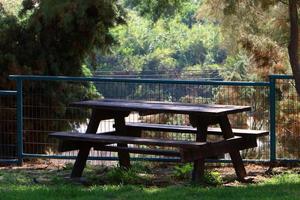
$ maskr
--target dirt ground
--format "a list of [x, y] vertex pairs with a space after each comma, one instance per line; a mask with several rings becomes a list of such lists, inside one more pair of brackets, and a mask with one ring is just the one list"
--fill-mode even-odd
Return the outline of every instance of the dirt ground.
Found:
[[[300, 173], [300, 165], [288, 165], [290, 166], [277, 165], [271, 168], [266, 164], [245, 164], [246, 170], [248, 175], [247, 178], [249, 181], [249, 183], [242, 183], [237, 181], [234, 169], [231, 164], [207, 164], [206, 168], [210, 170], [216, 171], [220, 173], [224, 182], [223, 186], [235, 186], [254, 183], [258, 183], [263, 181], [275, 175], [280, 174], [286, 172], [293, 172]], [[23, 171], [27, 172], [38, 171], [50, 172], [63, 171], [66, 167], [66, 165], [72, 166], [72, 163], [68, 162], [64, 162], [55, 160], [34, 160], [36, 161], [26, 162], [21, 166], [10, 165], [4, 166], [5, 165], [0, 166], [0, 170], [19, 171]], [[172, 176], [172, 170], [176, 164], [166, 163], [161, 164], [155, 163], [146, 163], [151, 170], [151, 174], [156, 177], [152, 180], [154, 180], [154, 185], [168, 185], [171, 183], [167, 177]], [[109, 166], [116, 165], [116, 162], [110, 162], [103, 162], [102, 165]], [[65, 171], [63, 175], [67, 178], [69, 175], [70, 171]], [[182, 182], [175, 182], [171, 181], [175, 184], [182, 184]]]

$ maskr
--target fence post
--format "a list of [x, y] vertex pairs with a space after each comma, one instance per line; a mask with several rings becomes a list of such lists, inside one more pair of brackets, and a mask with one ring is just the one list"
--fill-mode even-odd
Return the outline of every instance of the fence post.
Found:
[[271, 163], [276, 162], [276, 78], [271, 75], [269, 77], [270, 86], [269, 87], [269, 103], [270, 109], [269, 113], [270, 129], [270, 161]]
[[18, 154], [17, 152], [18, 160], [18, 165], [22, 165], [23, 163], [23, 80], [21, 79], [17, 79], [17, 148]]

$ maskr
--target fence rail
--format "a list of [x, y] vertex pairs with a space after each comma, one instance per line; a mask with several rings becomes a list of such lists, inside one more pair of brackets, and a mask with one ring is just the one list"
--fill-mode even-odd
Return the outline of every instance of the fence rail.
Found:
[[[11, 75], [10, 79], [17, 82], [17, 91], [3, 92], [3, 94], [10, 94], [16, 97], [17, 140], [18, 154], [17, 152], [18, 161], [21, 165], [24, 158], [44, 158], [73, 159], [77, 152], [70, 152], [66, 154], [60, 154], [56, 153], [57, 141], [47, 139], [48, 133], [68, 129], [74, 131], [84, 130], [88, 116], [88, 112], [84, 110], [67, 106], [72, 101], [98, 97], [170, 101], [177, 101], [201, 103], [213, 103], [251, 105], [253, 111], [246, 114], [242, 114], [237, 117], [232, 116], [231, 120], [235, 127], [262, 128], [270, 130], [270, 137], [260, 140], [258, 151], [243, 151], [245, 160], [259, 162], [284, 160], [288, 162], [297, 162], [300, 157], [300, 147], [286, 140], [288, 134], [296, 135], [300, 132], [295, 124], [297, 120], [292, 123], [288, 124], [289, 128], [285, 129], [278, 125], [282, 113], [281, 109], [284, 104], [284, 100], [279, 98], [277, 94], [296, 94], [293, 88], [293, 77], [286, 75], [271, 75], [268, 82], [219, 81], [215, 80], [179, 80], [157, 79], [123, 78], [83, 77]], [[188, 124], [186, 116], [178, 115], [168, 117], [160, 115], [149, 118], [131, 115], [127, 121], [141, 120], [146, 121], [180, 124]], [[116, 154], [103, 154], [95, 151], [90, 157], [91, 160], [116, 160]], [[173, 159], [157, 157], [141, 157], [135, 156], [134, 159], [139, 159], [161, 161], [174, 161]], [[112, 121], [107, 121], [98, 128], [100, 132], [112, 128]], [[178, 137], [171, 133], [166, 135], [146, 133], [148, 137]], [[289, 101], [290, 105], [298, 104], [299, 99], [295, 97]], [[191, 134], [183, 134], [184, 139], [194, 139]], [[297, 116], [298, 106], [290, 116]], [[228, 163], [227, 156], [220, 160]], [[278, 132], [284, 129], [284, 133]]]

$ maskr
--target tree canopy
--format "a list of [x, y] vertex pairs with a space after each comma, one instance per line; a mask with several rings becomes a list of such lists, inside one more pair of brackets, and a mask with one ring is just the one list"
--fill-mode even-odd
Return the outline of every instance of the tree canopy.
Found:
[[[227, 47], [234, 47], [236, 51], [239, 45], [248, 52], [252, 62], [259, 70], [258, 71], [264, 79], [268, 73], [286, 73], [289, 71], [286, 67], [288, 64], [295, 78], [297, 91], [300, 95], [300, 69], [298, 43], [299, 43], [298, 12], [299, 1], [295, 0], [247, 0], [243, 1], [233, 0], [203, 0], [200, 7], [199, 16], [210, 14], [214, 16], [217, 21], [224, 29], [227, 34]], [[160, 17], [174, 14], [180, 9], [185, 2], [194, 2], [185, 0], [161, 1], [143, 1], [127, 0], [126, 3], [137, 10], [142, 15], [151, 17], [155, 22]]]
[[[203, 23], [193, 22], [185, 13], [179, 14], [170, 19], [160, 19], [154, 24], [149, 20], [137, 15], [135, 12], [128, 13], [127, 25], [113, 29], [111, 32], [119, 43], [112, 48], [112, 54], [106, 55], [98, 54], [97, 60], [92, 68], [103, 71], [113, 71], [134, 72], [140, 75], [149, 75], [152, 73], [157, 73], [161, 75], [168, 75], [172, 76], [176, 71], [179, 75], [184, 71], [190, 71], [194, 70], [195, 72], [203, 70], [214, 64], [219, 65], [224, 64], [227, 57], [226, 51], [221, 45], [221, 36], [218, 27], [211, 23]], [[197, 12], [195, 8], [194, 14]]]
[[[8, 75], [15, 74], [52, 75], [85, 76], [91, 76], [90, 71], [84, 64], [87, 55], [96, 50], [106, 51], [114, 42], [113, 38], [110, 33], [109, 29], [123, 23], [125, 15], [117, 0], [63, 0], [23, 0], [21, 4], [21, 8], [17, 10], [11, 10], [6, 1], [0, 3], [0, 74], [2, 78], [0, 80], [0, 89], [15, 89], [15, 83], [8, 80]], [[64, 130], [70, 128], [71, 124], [66, 121], [48, 121], [42, 119], [57, 118], [68, 118], [69, 111], [67, 105], [71, 102], [80, 99], [88, 99], [100, 96], [93, 85], [89, 83], [76, 84], [57, 82], [31, 82], [24, 85], [24, 94], [30, 93], [31, 95], [24, 97], [24, 105], [34, 105], [34, 109], [24, 110], [24, 117], [37, 120], [32, 120], [24, 124], [24, 130], [31, 130], [37, 131], [44, 130], [50, 130], [46, 127], [56, 127], [56, 130]], [[77, 120], [86, 120], [85, 114], [76, 112]], [[35, 112], [42, 107], [51, 109], [49, 116], [46, 112]], [[42, 131], [39, 138], [43, 140], [42, 136], [47, 137], [46, 131]], [[10, 105], [9, 102], [1, 101], [1, 106]], [[25, 146], [25, 150], [30, 153], [32, 147]], [[0, 124], [2, 130], [6, 130], [5, 124]], [[45, 147], [38, 149], [43, 152]], [[35, 127], [40, 127], [40, 129], [36, 130]], [[9, 135], [5, 137], [13, 137]]]
[[[236, 50], [241, 47], [249, 53], [253, 63], [257, 68], [262, 69], [261, 71], [264, 76], [270, 73], [287, 73], [288, 71], [292, 71], [296, 82], [296, 88], [299, 95], [300, 93], [300, 68], [298, 46], [299, 41], [298, 20], [298, 16], [297, 9], [300, 3], [296, 0], [290, 0], [286, 1], [276, 0], [265, 0], [261, 1], [257, 0], [253, 1], [248, 0], [244, 1], [230, 0], [213, 0], [204, 2], [200, 8], [198, 16], [202, 17], [204, 13], [207, 17], [209, 15], [219, 22], [223, 29], [229, 45]], [[285, 67], [289, 65], [291, 70], [290, 70]]]
[[[113, 39], [108, 29], [124, 22], [124, 13], [116, 1], [109, 1], [101, 0], [97, 1], [89, 0], [68, 0], [64, 1], [56, 0], [24, 0], [18, 16], [13, 15], [5, 10], [3, 6], [0, 11], [0, 32], [1, 36], [0, 47], [0, 72], [4, 78], [9, 74], [29, 74], [52, 75], [83, 75], [82, 66], [84, 60], [87, 55], [95, 49], [105, 50], [113, 43]], [[6, 81], [2, 80], [1, 88], [7, 88]]]

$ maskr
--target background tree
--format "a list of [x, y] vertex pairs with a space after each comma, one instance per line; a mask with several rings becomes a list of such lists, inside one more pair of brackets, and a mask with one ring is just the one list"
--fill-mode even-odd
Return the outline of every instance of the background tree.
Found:
[[[108, 29], [124, 22], [124, 15], [123, 11], [117, 3], [117, 0], [74, 0], [23, 0], [19, 13], [15, 16], [16, 11], [10, 12], [6, 3], [9, 1], [1, 2], [0, 7], [0, 74], [2, 78], [0, 80], [0, 89], [15, 89], [14, 82], [8, 80], [8, 75], [13, 74], [48, 75], [53, 75], [82, 76], [91, 75], [87, 67], [83, 65], [86, 58], [90, 53], [96, 49], [106, 51], [114, 41]], [[91, 84], [87, 83], [78, 84], [57, 82], [26, 82], [24, 85], [24, 105], [24, 119], [37, 119], [35, 120], [25, 120], [24, 130], [35, 130], [33, 131], [26, 131], [25, 137], [25, 144], [27, 140], [33, 141], [31, 137], [35, 137], [35, 143], [37, 144], [44, 141], [47, 136], [45, 130], [50, 130], [52, 131], [66, 129], [73, 125], [67, 121], [44, 120], [57, 118], [66, 119], [71, 116], [76, 116], [81, 120], [85, 121], [86, 117], [80, 113], [71, 113], [67, 106], [72, 101], [79, 99], [88, 99], [99, 95]], [[25, 152], [26, 151], [44, 152], [47, 147], [37, 148], [25, 145]], [[9, 104], [9, 102], [1, 101], [1, 104]], [[48, 110], [39, 111], [47, 106]], [[2, 116], [8, 113], [1, 113]], [[1, 130], [5, 130], [4, 126]]]
[[299, 53], [299, 36], [298, 9], [299, 1], [295, 0], [289, 0], [288, 3], [289, 9], [290, 29], [290, 39], [288, 48], [289, 54], [290, 62], [295, 80], [296, 84], [296, 88], [299, 96], [300, 94], [300, 72]]
[[142, 16], [144, 16], [150, 19], [155, 22], [156, 21], [160, 18], [165, 18], [172, 17], [181, 10], [182, 6], [183, 6], [184, 2], [188, 2], [188, 0], [146, 0], [142, 1], [138, 0], [124, 0], [124, 6], [131, 9], [136, 11]]
[[295, 79], [297, 92], [300, 94], [300, 68], [298, 46], [299, 41], [298, 18], [298, 10], [299, 2], [296, 0], [281, 1], [257, 0], [252, 1], [248, 0], [244, 1], [230, 0], [213, 0], [211, 1], [205, 1], [199, 11], [199, 16], [209, 13], [210, 15], [215, 17], [227, 33], [231, 33], [234, 37], [228, 40], [230, 44], [241, 44], [252, 56], [258, 67], [263, 65], [269, 68], [269, 73], [272, 69], [274, 73], [286, 73], [290, 71], [283, 66], [290, 65]]
[[221, 41], [220, 28], [212, 23], [201, 22], [197, 22], [194, 17], [199, 3], [185, 3], [183, 6], [183, 11], [179, 12], [171, 18], [161, 18], [154, 22], [150, 19], [138, 15], [138, 12], [131, 10], [128, 11], [127, 25], [117, 27], [111, 31], [119, 44], [111, 48], [113, 54], [105, 55], [98, 53], [96, 62], [91, 62], [90, 66], [100, 71], [121, 71], [130, 73], [131, 72], [143, 76], [148, 75], [159, 74], [162, 76], [173, 76], [175, 72], [179, 78], [183, 71], [189, 70], [200, 71], [208, 65], [215, 64], [220, 65], [224, 63], [227, 56], [226, 50], [220, 45]]

